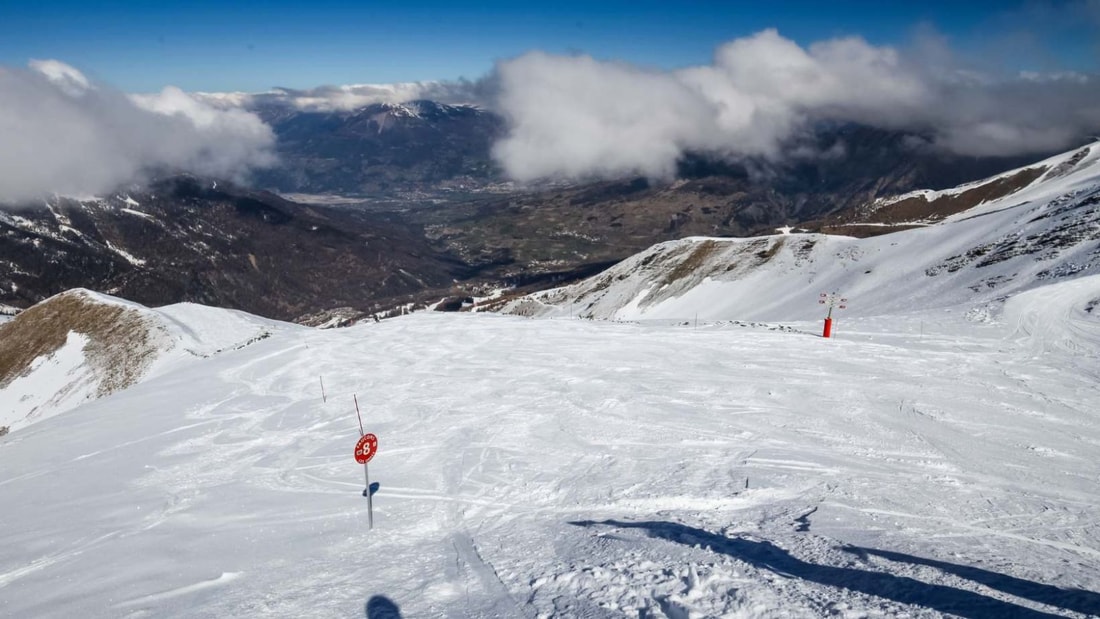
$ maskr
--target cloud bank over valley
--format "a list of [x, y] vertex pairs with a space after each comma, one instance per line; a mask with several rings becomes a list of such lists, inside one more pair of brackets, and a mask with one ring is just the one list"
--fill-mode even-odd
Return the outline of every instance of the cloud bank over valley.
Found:
[[221, 177], [239, 177], [255, 167], [273, 164], [274, 133], [254, 114], [244, 109], [218, 109], [172, 86], [152, 95], [130, 96], [93, 81], [74, 68], [56, 60], [32, 61], [28, 68], [0, 68], [0, 201], [11, 202], [29, 201], [45, 194], [88, 195], [110, 191], [125, 183], [140, 180], [145, 172], [162, 169], [181, 170]]
[[[328, 86], [306, 89], [276, 88], [264, 93], [187, 93], [170, 86], [155, 94], [128, 95], [97, 83], [61, 61], [33, 61], [28, 68], [0, 68], [0, 200], [11, 202], [54, 192], [75, 195], [108, 191], [151, 170], [170, 169], [235, 178], [275, 161], [275, 133], [256, 113], [275, 108], [294, 112], [339, 113], [378, 103], [396, 104], [421, 99], [478, 106], [502, 115], [507, 127], [491, 153], [507, 177], [523, 182], [549, 178], [584, 179], [640, 175], [669, 179], [686, 153], [703, 154], [734, 162], [749, 158], [780, 162], [794, 155], [790, 145], [824, 123], [852, 123], [913, 133], [914, 148], [933, 148], [966, 156], [1007, 156], [1050, 152], [1071, 147], [1100, 129], [1100, 77], [1070, 72], [1021, 72], [1008, 76], [975, 70], [932, 33], [904, 49], [874, 45], [859, 37], [835, 38], [804, 46], [771, 29], [722, 44], [709, 64], [666, 71], [583, 55], [558, 55], [535, 51], [498, 62], [489, 74], [477, 80]], [[843, 148], [809, 155], [843, 156]]]
[[565, 56], [534, 52], [497, 64], [494, 107], [507, 118], [510, 133], [495, 146], [494, 154], [510, 176], [521, 181], [549, 177], [617, 176], [633, 174], [668, 178], [685, 152], [702, 152], [734, 160], [745, 157], [783, 159], [786, 141], [822, 122], [851, 122], [887, 129], [912, 131], [928, 137], [928, 144], [956, 154], [977, 156], [1029, 154], [1066, 148], [1100, 128], [1100, 79], [1075, 73], [1046, 74], [1026, 73], [1003, 79], [959, 68], [950, 61], [950, 51], [925, 47], [923, 54], [907, 55], [892, 47], [877, 47], [855, 37], [832, 39], [803, 47], [771, 29], [721, 45], [711, 64], [662, 72], [581, 55]]

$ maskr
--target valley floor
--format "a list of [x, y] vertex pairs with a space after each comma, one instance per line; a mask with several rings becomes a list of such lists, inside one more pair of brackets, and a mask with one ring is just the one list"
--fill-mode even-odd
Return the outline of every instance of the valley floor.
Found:
[[[943, 309], [906, 316], [841, 319], [834, 340], [818, 338], [819, 323], [758, 324], [536, 320], [493, 315], [419, 314], [346, 330], [292, 330], [207, 359], [0, 438], [0, 617], [379, 617], [396, 606], [403, 617], [1083, 617], [1100, 615], [1100, 363], [1095, 327], [1023, 310], [999, 317]], [[357, 393], [366, 429], [381, 440], [369, 474], [381, 486], [374, 498], [374, 530], [368, 529], [363, 470], [351, 457], [359, 432], [352, 395]], [[1079, 347], [1056, 345], [1074, 327]]]

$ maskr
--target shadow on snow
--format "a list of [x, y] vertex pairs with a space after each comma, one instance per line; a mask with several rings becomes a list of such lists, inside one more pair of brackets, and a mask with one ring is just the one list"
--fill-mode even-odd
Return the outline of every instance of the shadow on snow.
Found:
[[[1008, 618], [1031, 619], [1061, 617], [973, 592], [937, 584], [930, 584], [908, 577], [879, 572], [810, 563], [793, 556], [787, 551], [769, 542], [727, 537], [678, 523], [654, 521], [632, 522], [607, 520], [603, 521], [576, 521], [569, 524], [585, 527], [604, 525], [613, 527], [642, 529], [650, 536], [689, 546], [700, 545], [760, 568], [767, 569], [784, 576], [871, 595], [901, 603], [920, 606], [970, 619], [1001, 619]], [[951, 564], [893, 552], [851, 547], [842, 549], [861, 556], [874, 555], [895, 561], [930, 566], [1022, 598], [1087, 614], [1100, 612], [1100, 595], [1080, 590], [1067, 590], [971, 567]]]
[[1082, 590], [1066, 589], [1034, 582], [978, 568], [914, 556], [896, 552], [850, 546], [844, 546], [842, 550], [864, 557], [873, 555], [897, 562], [903, 562], [932, 567], [1021, 598], [1089, 615], [1100, 615], [1100, 594]]
[[380, 595], [374, 595], [368, 601], [365, 606], [366, 619], [402, 619], [402, 616], [396, 603], [384, 596]]

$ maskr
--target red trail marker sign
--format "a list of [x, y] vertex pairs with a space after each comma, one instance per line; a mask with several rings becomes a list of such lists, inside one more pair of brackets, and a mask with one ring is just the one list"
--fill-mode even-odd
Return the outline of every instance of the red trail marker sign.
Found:
[[376, 435], [372, 433], [366, 433], [358, 441], [355, 448], [354, 455], [357, 462], [361, 464], [367, 464], [374, 456], [377, 452], [378, 446], [378, 439]]
[[378, 446], [378, 437], [372, 433], [364, 433], [361, 415], [358, 404], [357, 396], [353, 394], [356, 411], [361, 433], [361, 437], [356, 445], [354, 453], [356, 461], [364, 466], [365, 488], [362, 495], [368, 499], [368, 527], [373, 530], [373, 505], [369, 472], [369, 462], [377, 452]]

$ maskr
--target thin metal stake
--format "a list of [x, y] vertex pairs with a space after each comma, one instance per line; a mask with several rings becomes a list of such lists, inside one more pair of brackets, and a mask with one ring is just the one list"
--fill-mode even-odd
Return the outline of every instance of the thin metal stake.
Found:
[[364, 491], [368, 499], [368, 525], [369, 529], [373, 529], [373, 515], [372, 496], [369, 478], [369, 465], [365, 462], [364, 467], [366, 487]]

